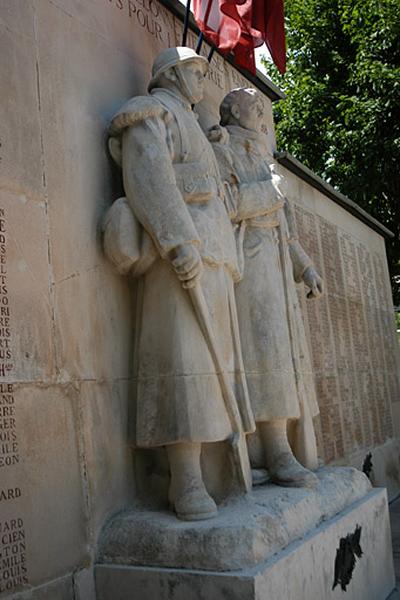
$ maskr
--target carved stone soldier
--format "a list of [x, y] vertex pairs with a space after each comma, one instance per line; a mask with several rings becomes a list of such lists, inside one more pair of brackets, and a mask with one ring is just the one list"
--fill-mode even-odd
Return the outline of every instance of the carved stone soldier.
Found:
[[[216, 514], [216, 505], [204, 486], [200, 462], [202, 443], [225, 440], [232, 435], [232, 424], [213, 350], [223, 363], [230, 388], [228, 394], [232, 398], [234, 388], [244, 431], [255, 429], [243, 374], [234, 297], [233, 283], [238, 274], [235, 240], [222, 197], [222, 186], [213, 150], [197, 121], [191, 106], [201, 100], [208, 62], [190, 49], [177, 47], [164, 50], [154, 61], [148, 96], [135, 97], [127, 102], [113, 118], [110, 128], [110, 151], [122, 168], [124, 188], [131, 215], [127, 214], [125, 224], [131, 220], [133, 237], [135, 226], [140, 238], [136, 243], [137, 261], [123, 268], [139, 276], [135, 336], [136, 419], [135, 426], [136, 445], [142, 448], [167, 447], [171, 476], [169, 497], [179, 518], [191, 520], [208, 518]], [[201, 287], [204, 306], [195, 308], [190, 291]], [[204, 319], [211, 337], [215, 336], [213, 349], [204, 331]]]
[[280, 190], [281, 178], [271, 170], [265, 136], [259, 129], [263, 114], [263, 107], [256, 90], [241, 88], [233, 91], [226, 96], [220, 107], [221, 123], [226, 129], [217, 126], [210, 131], [209, 139], [214, 140], [214, 147], [223, 179], [229, 184], [229, 212], [239, 231], [244, 255], [244, 278], [235, 287], [245, 368], [251, 403], [263, 449], [263, 463], [254, 466], [266, 466], [273, 481], [284, 486], [313, 486], [317, 477], [297, 461], [288, 442], [287, 430], [289, 422], [297, 424], [297, 456], [311, 469], [318, 465], [312, 417], [318, 413], [310, 361], [295, 283], [303, 281], [311, 289], [310, 296], [318, 297], [322, 291], [322, 281], [309, 258], [299, 243], [291, 206]]

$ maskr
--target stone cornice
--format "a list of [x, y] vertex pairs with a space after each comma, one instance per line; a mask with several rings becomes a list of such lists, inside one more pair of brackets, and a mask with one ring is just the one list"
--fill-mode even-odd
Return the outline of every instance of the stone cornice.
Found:
[[275, 152], [274, 156], [280, 164], [292, 172], [339, 205], [354, 216], [366, 224], [381, 235], [389, 239], [394, 237], [393, 233], [353, 201], [339, 192], [286, 151], [281, 152]]

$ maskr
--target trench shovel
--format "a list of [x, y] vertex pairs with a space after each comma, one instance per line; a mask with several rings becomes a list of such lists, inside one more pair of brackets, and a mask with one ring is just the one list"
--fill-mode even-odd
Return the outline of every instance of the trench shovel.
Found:
[[199, 324], [206, 342], [214, 364], [218, 378], [224, 402], [233, 432], [228, 441], [230, 445], [233, 469], [239, 491], [247, 493], [251, 490], [252, 483], [251, 470], [244, 431], [243, 432], [242, 422], [237, 403], [228, 377], [227, 372], [224, 368], [223, 362], [212, 326], [210, 317], [203, 290], [199, 282], [193, 287], [188, 289], [189, 295]]

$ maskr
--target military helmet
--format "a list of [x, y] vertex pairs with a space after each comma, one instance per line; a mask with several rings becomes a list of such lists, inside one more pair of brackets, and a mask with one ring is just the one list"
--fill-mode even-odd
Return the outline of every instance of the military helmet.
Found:
[[172, 47], [163, 51], [155, 58], [152, 69], [152, 77], [148, 86], [149, 93], [157, 84], [158, 79], [160, 75], [170, 68], [186, 62], [195, 60], [201, 63], [206, 74], [209, 66], [208, 60], [204, 57], [197, 54], [193, 49], [186, 47]]

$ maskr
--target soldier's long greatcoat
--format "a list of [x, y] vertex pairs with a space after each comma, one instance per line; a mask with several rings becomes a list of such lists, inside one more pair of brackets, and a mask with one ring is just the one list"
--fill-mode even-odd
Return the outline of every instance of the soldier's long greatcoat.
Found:
[[125, 192], [133, 212], [151, 238], [157, 250], [157, 258], [139, 280], [135, 342], [136, 417], [135, 430], [137, 447], [150, 447], [179, 442], [212, 442], [226, 439], [232, 432], [213, 361], [198, 322], [187, 290], [183, 289], [167, 257], [169, 251], [177, 245], [187, 243], [197, 245], [205, 265], [201, 282], [215, 333], [241, 409], [247, 431], [254, 427], [244, 378], [237, 324], [233, 282], [238, 273], [235, 241], [230, 221], [223, 202], [219, 174], [212, 148], [199, 126], [190, 105], [167, 89], [153, 89], [151, 95], [133, 98], [113, 117], [109, 135], [121, 141]]
[[304, 326], [298, 300], [295, 282], [300, 282], [305, 269], [313, 263], [298, 242], [292, 210], [286, 199], [279, 200], [272, 185], [272, 175], [268, 164], [265, 136], [237, 126], [227, 126], [230, 141], [215, 143], [214, 147], [222, 177], [229, 185], [229, 211], [234, 222], [241, 225], [243, 237], [244, 277], [236, 286], [236, 297], [245, 369], [251, 404], [256, 422], [279, 418], [298, 419], [302, 403], [306, 402], [312, 417], [318, 413], [313, 377]]

